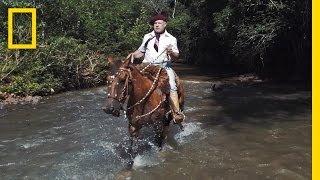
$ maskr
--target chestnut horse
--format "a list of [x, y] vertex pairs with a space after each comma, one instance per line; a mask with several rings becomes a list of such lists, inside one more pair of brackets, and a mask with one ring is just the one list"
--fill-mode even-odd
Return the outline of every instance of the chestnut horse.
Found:
[[[155, 132], [155, 141], [158, 147], [161, 149], [163, 141], [166, 137], [170, 122], [173, 118], [172, 117], [170, 105], [170, 87], [165, 69], [159, 66], [148, 64], [143, 64], [137, 65], [131, 63], [130, 59], [127, 59], [123, 62], [119, 61], [115, 61], [110, 57], [108, 57], [109, 67], [110, 65], [109, 73], [107, 78], [108, 82], [108, 93], [106, 105], [104, 111], [108, 114], [119, 117], [120, 115], [120, 110], [123, 110], [125, 116], [128, 120], [128, 127], [130, 135], [131, 147], [130, 145], [131, 164], [136, 152], [132, 152], [132, 147], [136, 145], [140, 129], [144, 126], [152, 126]], [[184, 87], [176, 75], [176, 78], [181, 110], [183, 110], [184, 100]]]

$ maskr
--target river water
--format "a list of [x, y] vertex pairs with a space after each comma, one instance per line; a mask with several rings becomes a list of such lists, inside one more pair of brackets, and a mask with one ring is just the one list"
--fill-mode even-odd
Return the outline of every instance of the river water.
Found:
[[185, 113], [187, 117], [184, 123], [185, 131], [180, 131], [177, 126], [171, 124], [169, 135], [162, 152], [159, 152], [153, 143], [153, 132], [147, 128], [142, 129], [139, 142], [139, 154], [135, 159], [132, 171], [124, 171], [128, 158], [126, 151], [129, 141], [129, 135], [127, 129], [127, 123], [123, 116], [116, 118], [106, 114], [101, 110], [105, 102], [106, 92], [105, 87], [69, 92], [43, 98], [38, 104], [22, 105], [9, 105], [0, 109], [0, 179], [82, 179], [206, 179], [224, 179], [228, 180], [249, 179], [311, 179], [311, 92], [288, 86], [268, 83], [239, 84], [212, 91], [212, 83], [204, 81], [184, 81], [186, 92], [186, 100]]

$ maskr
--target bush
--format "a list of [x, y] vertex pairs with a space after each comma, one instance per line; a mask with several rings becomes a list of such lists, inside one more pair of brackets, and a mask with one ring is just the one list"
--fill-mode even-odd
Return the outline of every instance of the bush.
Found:
[[[0, 49], [0, 53], [4, 55], [4, 61], [0, 61], [0, 67], [2, 67], [0, 89], [0, 91], [8, 92], [21, 95], [34, 94], [32, 95], [38, 94], [42, 95], [55, 90], [56, 92], [79, 88], [96, 86], [104, 83], [104, 79], [107, 70], [106, 63], [103, 58], [104, 56], [88, 50], [85, 44], [79, 44], [78, 41], [72, 38], [62, 37], [58, 37], [49, 40], [48, 44], [32, 51], [28, 50], [7, 50], [3, 48]], [[5, 83], [4, 79], [8, 79]]]

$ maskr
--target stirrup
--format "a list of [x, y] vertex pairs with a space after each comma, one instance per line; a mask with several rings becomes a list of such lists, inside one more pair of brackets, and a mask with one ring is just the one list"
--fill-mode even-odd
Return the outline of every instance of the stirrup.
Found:
[[178, 112], [177, 113], [177, 114], [182, 115], [183, 115], [183, 118], [181, 122], [176, 122], [175, 117], [174, 119], [174, 114], [173, 117], [173, 124], [174, 124], [178, 125], [181, 131], [184, 131], [184, 126], [183, 128], [182, 122], [184, 121], [185, 117], [185, 115], [180, 111]]
[[177, 124], [183, 122], [185, 120], [185, 116], [183, 112], [179, 111], [177, 112], [175, 112], [177, 115], [182, 115], [183, 117], [181, 121], [182, 122], [176, 122], [176, 120], [174, 116], [174, 113], [173, 114], [173, 120], [174, 124]]

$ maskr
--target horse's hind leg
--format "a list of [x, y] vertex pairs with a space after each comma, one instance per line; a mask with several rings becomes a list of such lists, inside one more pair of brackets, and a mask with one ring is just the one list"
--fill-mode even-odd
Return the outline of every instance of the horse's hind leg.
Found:
[[129, 151], [130, 158], [127, 168], [130, 169], [132, 168], [134, 161], [133, 161], [136, 155], [137, 151], [136, 144], [137, 144], [138, 136], [139, 129], [129, 124], [130, 142], [131, 140], [130, 144]]

